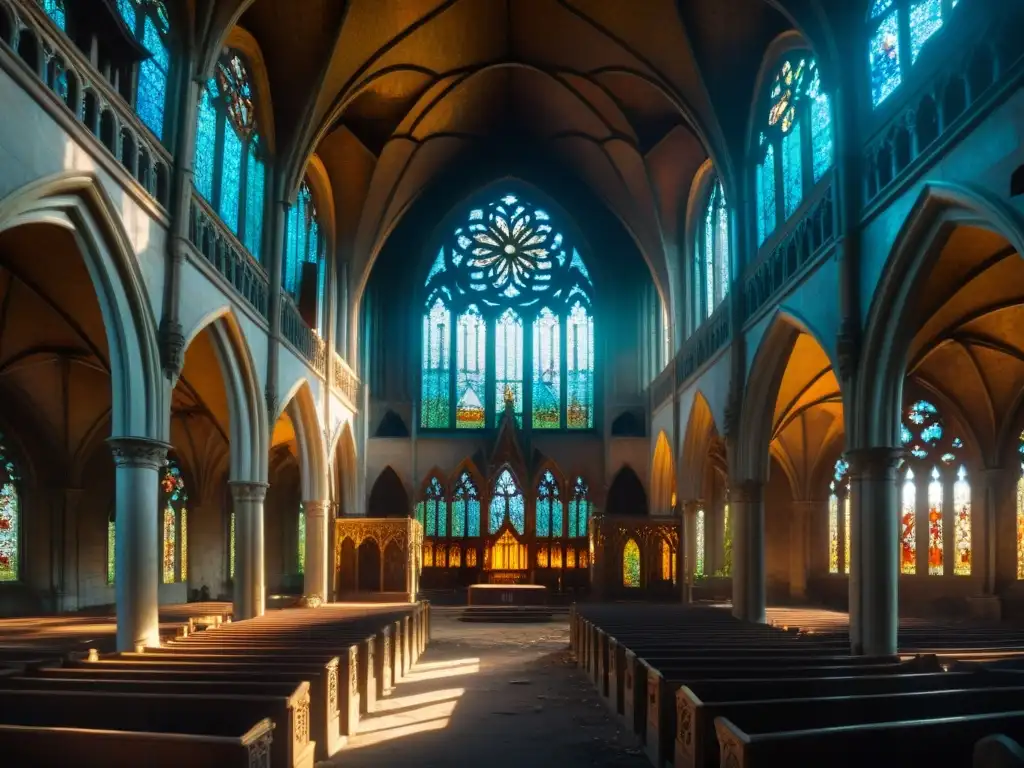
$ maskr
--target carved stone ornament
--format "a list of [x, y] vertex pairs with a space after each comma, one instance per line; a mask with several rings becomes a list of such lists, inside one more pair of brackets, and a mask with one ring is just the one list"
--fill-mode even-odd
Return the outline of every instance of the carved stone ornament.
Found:
[[158, 470], [167, 465], [167, 452], [173, 447], [166, 443], [148, 438], [130, 437], [112, 437], [106, 441], [111, 450], [116, 467], [123, 468], [153, 469]]
[[269, 730], [249, 745], [248, 754], [248, 758], [249, 768], [270, 768], [271, 762], [271, 754], [272, 732]]
[[303, 500], [303, 507], [307, 520], [312, 517], [326, 517], [328, 514], [332, 505], [330, 501], [311, 500]]
[[850, 381], [853, 377], [859, 361], [860, 347], [860, 335], [854, 320], [848, 318], [843, 321], [837, 340], [838, 373], [841, 381]]
[[184, 362], [185, 339], [181, 323], [165, 318], [161, 323], [159, 330], [159, 343], [162, 368], [167, 379], [173, 382], [177, 381], [183, 368]]
[[270, 385], [265, 388], [265, 397], [268, 419], [271, 427], [276, 421], [280, 401], [275, 388]]
[[865, 448], [851, 449], [846, 452], [846, 456], [849, 462], [851, 476], [882, 479], [888, 477], [895, 480], [895, 470], [899, 460], [905, 456], [907, 452], [903, 448], [875, 447], [873, 448]]
[[230, 481], [229, 484], [234, 501], [241, 503], [262, 503], [266, 496], [267, 490], [269, 486], [267, 483], [242, 481]]

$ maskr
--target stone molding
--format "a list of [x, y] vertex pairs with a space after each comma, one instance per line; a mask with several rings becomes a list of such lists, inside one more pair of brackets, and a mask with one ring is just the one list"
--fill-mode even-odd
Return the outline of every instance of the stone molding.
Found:
[[149, 438], [139, 437], [111, 437], [106, 441], [111, 450], [116, 467], [159, 470], [167, 465], [167, 453], [173, 447], [164, 442]]
[[729, 502], [742, 504], [747, 503], [759, 503], [762, 499], [762, 494], [763, 484], [757, 480], [745, 480], [729, 488]]
[[849, 462], [851, 478], [888, 479], [895, 481], [895, 471], [899, 460], [907, 454], [903, 448], [881, 447], [871, 447], [854, 449], [847, 451], [846, 456]]
[[243, 503], [262, 503], [265, 499], [269, 484], [261, 482], [239, 481], [230, 481], [229, 484], [234, 502]]
[[303, 508], [307, 518], [314, 517], [327, 517], [330, 509], [332, 505], [330, 501], [311, 500], [309, 501], [303, 501]]

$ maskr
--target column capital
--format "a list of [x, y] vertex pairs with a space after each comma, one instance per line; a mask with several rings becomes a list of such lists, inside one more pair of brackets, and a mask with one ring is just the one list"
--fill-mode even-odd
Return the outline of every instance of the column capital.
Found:
[[887, 475], [892, 475], [900, 459], [906, 455], [906, 451], [902, 448], [884, 447], [868, 447], [848, 450], [845, 455], [850, 464], [850, 472], [852, 476], [883, 477]]
[[697, 510], [701, 507], [702, 501], [696, 499], [682, 501], [680, 508], [683, 515], [695, 514]]
[[234, 501], [239, 502], [252, 502], [261, 503], [264, 501], [269, 484], [261, 482], [239, 481], [229, 481], [229, 485]]
[[307, 517], [327, 517], [329, 510], [332, 505], [330, 501], [318, 500], [305, 500], [302, 502], [304, 511]]
[[167, 453], [173, 447], [164, 442], [149, 438], [124, 436], [108, 438], [106, 442], [110, 448], [116, 467], [120, 467], [158, 470], [167, 465]]
[[759, 502], [762, 497], [763, 482], [749, 478], [729, 487], [729, 503], [750, 503]]

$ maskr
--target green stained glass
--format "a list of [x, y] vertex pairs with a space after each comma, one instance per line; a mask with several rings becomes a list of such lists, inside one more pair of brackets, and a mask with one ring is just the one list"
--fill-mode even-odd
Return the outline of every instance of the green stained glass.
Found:
[[695, 555], [695, 565], [694, 574], [702, 577], [705, 573], [705, 513], [703, 509], [698, 509], [696, 514]]
[[[179, 543], [181, 515], [187, 509], [188, 493], [180, 467], [174, 459], [168, 459], [168, 463], [164, 470], [161, 480], [160, 489], [163, 502], [162, 513], [162, 579], [164, 583], [174, 583], [179, 577]], [[181, 578], [187, 577], [187, 571], [182, 570]], [[183, 546], [187, 555], [187, 544]]]
[[587, 310], [581, 303], [577, 302], [570, 312], [567, 327], [567, 391], [566, 424], [569, 429], [588, 429], [594, 427], [594, 337], [593, 320]]
[[450, 406], [450, 350], [451, 314], [441, 298], [437, 298], [423, 317], [422, 324], [423, 341], [422, 347], [421, 414], [421, 426], [427, 428], [443, 428], [449, 426]]
[[567, 536], [571, 538], [583, 537], [587, 536], [590, 505], [588, 497], [589, 493], [588, 487], [582, 476], [576, 478], [574, 485], [572, 497], [568, 505]]
[[447, 522], [447, 506], [444, 489], [438, 477], [431, 477], [424, 491], [424, 527], [426, 536], [446, 536]]
[[624, 587], [629, 588], [638, 588], [641, 586], [640, 581], [640, 552], [638, 544], [634, 539], [629, 538], [624, 546], [622, 556], [622, 582]]
[[480, 537], [480, 524], [481, 504], [478, 490], [469, 472], [463, 471], [460, 476], [453, 495], [452, 530], [452, 537], [460, 537], [464, 535], [471, 537]]
[[533, 427], [540, 429], [560, 427], [561, 377], [561, 339], [559, 318], [548, 308], [543, 308], [533, 322], [533, 348], [532, 419]]
[[235, 575], [236, 553], [236, 513], [231, 512], [229, 519], [229, 544], [228, 548], [229, 568], [229, 578], [233, 579]]
[[306, 544], [306, 515], [304, 510], [304, 506], [301, 502], [299, 506], [297, 525], [297, 570], [299, 574], [304, 574], [305, 568]]
[[485, 424], [484, 394], [486, 386], [486, 324], [477, 306], [472, 304], [458, 317], [456, 332], [456, 395], [457, 399], [456, 420], [456, 428], [483, 428]]
[[552, 473], [549, 469], [543, 473], [537, 492], [536, 511], [536, 536], [541, 537], [561, 537], [563, 520], [562, 509], [562, 503], [560, 499], [560, 490]]

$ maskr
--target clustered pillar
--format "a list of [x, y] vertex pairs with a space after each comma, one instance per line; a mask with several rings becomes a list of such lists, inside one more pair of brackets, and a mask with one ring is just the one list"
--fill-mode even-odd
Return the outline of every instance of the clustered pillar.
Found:
[[159, 495], [159, 471], [165, 466], [169, 444], [147, 438], [121, 437], [108, 440], [115, 463], [116, 500], [115, 521], [117, 535], [115, 541], [115, 587], [117, 618], [116, 643], [118, 651], [130, 651], [139, 646], [159, 646], [159, 587], [160, 557], [158, 517]]
[[765, 547], [764, 518], [761, 483], [756, 481], [746, 481], [739, 484], [730, 491], [730, 505], [731, 523], [734, 527], [733, 542], [734, 551], [733, 562], [733, 615], [744, 620], [763, 623], [766, 619]]
[[315, 606], [327, 600], [328, 591], [328, 525], [330, 501], [303, 501], [305, 516], [305, 562], [303, 591], [305, 605]]
[[234, 605], [235, 618], [244, 619], [261, 616], [265, 609], [264, 518], [264, 502], [268, 485], [264, 483], [231, 481], [230, 485], [236, 517], [236, 571]]
[[694, 573], [696, 554], [696, 516], [699, 502], [694, 500], [686, 500], [682, 506], [681, 534], [679, 549], [677, 556], [677, 569], [680, 575], [679, 581], [682, 589], [682, 603], [687, 604], [692, 603], [693, 597]]

